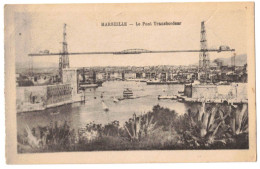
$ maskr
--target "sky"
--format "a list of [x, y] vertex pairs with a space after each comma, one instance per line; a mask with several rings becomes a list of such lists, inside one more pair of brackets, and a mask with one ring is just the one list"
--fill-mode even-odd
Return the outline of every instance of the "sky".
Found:
[[[86, 52], [119, 51], [136, 48], [150, 50], [171, 50], [200, 49], [200, 37], [201, 21], [205, 21], [208, 44], [208, 48], [217, 48], [221, 45], [226, 45], [236, 49], [237, 55], [246, 53], [246, 9], [241, 7], [237, 8], [231, 8], [214, 5], [205, 6], [175, 5], [164, 4], [160, 5], [156, 4], [151, 5], [143, 4], [139, 6], [133, 5], [132, 6], [116, 4], [104, 5], [63, 5], [59, 6], [55, 5], [29, 6], [19, 7], [14, 15], [15, 31], [15, 48], [16, 62], [28, 64], [28, 53], [37, 53], [42, 50], [48, 50], [51, 52], [60, 52], [62, 49], [62, 40], [63, 24], [67, 23], [67, 39], [69, 52]], [[169, 53], [167, 54], [150, 54], [128, 55], [74, 55], [70, 56], [70, 67], [105, 66], [136, 66], [159, 65], [186, 65], [199, 63], [199, 53]], [[36, 64], [48, 65], [58, 63], [58, 56], [33, 57], [33, 63]], [[154, 22], [152, 21], [165, 22], [181, 22], [181, 25], [169, 26], [135, 26], [136, 22]], [[122, 27], [102, 27], [100, 22], [116, 22], [118, 21], [135, 25]], [[230, 52], [222, 53], [210, 53], [211, 60], [218, 58], [229, 57], [234, 54]]]

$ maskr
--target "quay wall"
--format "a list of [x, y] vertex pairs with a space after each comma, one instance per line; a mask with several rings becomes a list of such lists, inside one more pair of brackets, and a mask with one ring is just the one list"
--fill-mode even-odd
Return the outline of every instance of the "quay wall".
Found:
[[248, 98], [247, 95], [247, 84], [245, 83], [233, 83], [235, 84], [227, 85], [193, 85], [191, 90], [189, 90], [193, 93], [190, 95], [191, 97], [196, 99], [199, 98], [218, 99], [233, 99], [244, 100]]

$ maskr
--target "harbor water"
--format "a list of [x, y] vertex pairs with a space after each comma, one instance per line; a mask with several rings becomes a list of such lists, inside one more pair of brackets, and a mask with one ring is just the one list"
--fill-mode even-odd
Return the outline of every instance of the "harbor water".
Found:
[[[85, 94], [86, 101], [85, 104], [79, 103], [70, 104], [48, 109], [43, 111], [39, 111], [22, 113], [17, 114], [17, 131], [22, 133], [26, 124], [31, 128], [39, 126], [46, 126], [55, 121], [61, 124], [66, 120], [70, 125], [70, 126], [76, 129], [82, 127], [91, 122], [98, 124], [106, 124], [118, 119], [121, 126], [132, 117], [133, 114], [139, 115], [147, 113], [148, 111], [152, 111], [153, 106], [157, 105], [174, 110], [179, 114], [183, 114], [189, 110], [200, 109], [200, 105], [190, 105], [186, 103], [177, 102], [176, 100], [158, 100], [158, 95], [171, 95], [178, 94], [178, 91], [183, 91], [184, 87], [183, 85], [147, 85], [143, 82], [125, 81], [110, 81], [102, 83], [104, 86], [93, 89], [86, 89]], [[138, 98], [122, 100], [115, 103], [114, 98], [123, 98], [123, 92], [125, 88], [129, 88], [133, 91], [133, 95]], [[103, 101], [109, 110], [105, 112], [102, 101]]]

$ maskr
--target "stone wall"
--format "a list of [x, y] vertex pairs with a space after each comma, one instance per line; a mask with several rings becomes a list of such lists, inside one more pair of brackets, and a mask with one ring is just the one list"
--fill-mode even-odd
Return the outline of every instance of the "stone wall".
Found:
[[71, 84], [61, 84], [59, 85], [51, 85], [47, 87], [47, 105], [55, 104], [61, 102], [66, 102], [72, 99], [72, 89], [70, 85]]
[[71, 84], [59, 84], [55, 85], [35, 86], [21, 87], [17, 87], [16, 90], [16, 104], [17, 112], [21, 112], [32, 111], [42, 110], [46, 109], [47, 106], [52, 106], [56, 104], [60, 105], [65, 103], [72, 102], [72, 89], [70, 85]]
[[218, 96], [221, 97], [232, 99], [233, 98], [237, 98], [239, 100], [247, 99], [248, 98], [247, 95], [247, 83], [234, 83], [230, 85], [222, 85], [218, 86]]
[[215, 85], [193, 85], [192, 88], [192, 98], [208, 98], [206, 99], [216, 98], [217, 94], [217, 86]]
[[233, 99], [237, 98], [239, 100], [247, 99], [247, 84], [245, 83], [234, 83], [230, 85], [193, 85], [192, 88], [192, 98], [199, 98], [218, 99]]
[[16, 104], [17, 112], [31, 111], [36, 110], [40, 110], [44, 109], [46, 105], [47, 93], [47, 86], [31, 86], [27, 87], [17, 87], [16, 90]]

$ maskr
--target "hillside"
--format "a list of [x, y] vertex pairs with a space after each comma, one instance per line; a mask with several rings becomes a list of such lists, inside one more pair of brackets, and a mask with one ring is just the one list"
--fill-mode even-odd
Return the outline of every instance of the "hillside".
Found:
[[[245, 54], [240, 54], [242, 55], [237, 55], [235, 59], [235, 62], [236, 66], [242, 66], [247, 63], [247, 55]], [[223, 63], [223, 65], [231, 65], [231, 58], [235, 57], [233, 55], [232, 57], [226, 58], [219, 58], [212, 61], [213, 63], [217, 60], [221, 60]]]

